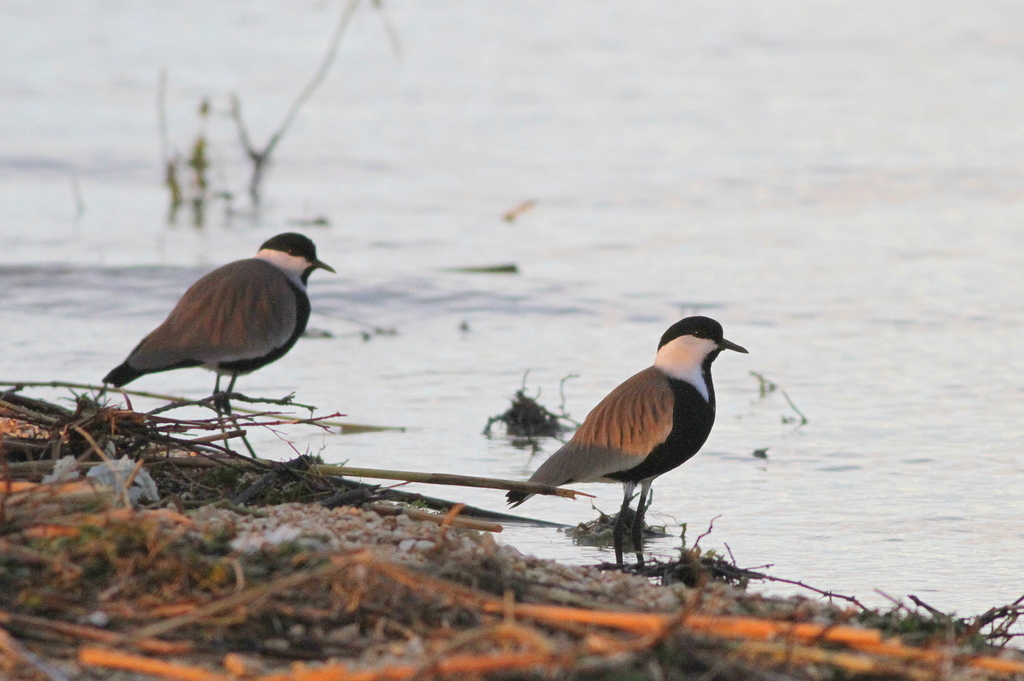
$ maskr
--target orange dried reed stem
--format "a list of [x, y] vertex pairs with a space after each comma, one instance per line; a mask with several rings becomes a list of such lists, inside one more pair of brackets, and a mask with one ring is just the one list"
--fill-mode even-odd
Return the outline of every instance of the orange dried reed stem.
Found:
[[[444, 675], [457, 674], [483, 674], [499, 670], [512, 671], [554, 664], [550, 656], [539, 653], [504, 653], [500, 654], [460, 655], [447, 658], [426, 669], [416, 665], [393, 665], [371, 670], [354, 670], [344, 665], [330, 665], [310, 670], [298, 670], [259, 677], [256, 681], [398, 681], [410, 678], [426, 671]], [[161, 660], [101, 648], [85, 647], [80, 650], [78, 660], [83, 665], [143, 673], [177, 681], [231, 681], [236, 678], [232, 675], [214, 672], [198, 667], [165, 662]]]
[[138, 672], [177, 681], [236, 681], [233, 675], [211, 672], [200, 667], [177, 664], [142, 656], [102, 648], [84, 647], [79, 652], [78, 660], [82, 665]]

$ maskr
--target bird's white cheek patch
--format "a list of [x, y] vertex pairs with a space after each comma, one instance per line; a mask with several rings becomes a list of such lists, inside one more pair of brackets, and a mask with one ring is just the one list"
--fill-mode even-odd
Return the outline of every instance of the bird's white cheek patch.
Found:
[[690, 336], [681, 336], [662, 346], [658, 351], [653, 365], [672, 378], [685, 381], [694, 386], [707, 401], [709, 398], [709, 392], [703, 376], [702, 368], [705, 358], [717, 349], [717, 344], [709, 339], [703, 339]]
[[266, 261], [274, 265], [288, 274], [293, 281], [297, 282], [304, 291], [305, 287], [301, 281], [301, 274], [312, 264], [302, 256], [294, 256], [284, 252], [270, 249], [261, 249], [255, 257]]

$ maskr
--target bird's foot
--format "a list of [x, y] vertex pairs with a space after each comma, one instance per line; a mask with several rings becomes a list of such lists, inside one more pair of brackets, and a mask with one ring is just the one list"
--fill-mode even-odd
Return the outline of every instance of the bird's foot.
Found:
[[213, 400], [212, 405], [217, 414], [222, 417], [231, 415], [232, 412], [229, 397], [231, 393], [223, 392], [218, 392], [213, 395]]

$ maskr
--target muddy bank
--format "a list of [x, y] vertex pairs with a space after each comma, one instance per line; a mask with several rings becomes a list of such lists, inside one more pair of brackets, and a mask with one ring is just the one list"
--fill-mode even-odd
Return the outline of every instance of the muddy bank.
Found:
[[[759, 595], [748, 579], [715, 571], [713, 558], [692, 547], [657, 579], [594, 567], [572, 567], [527, 556], [501, 542], [498, 521], [467, 518], [458, 504], [439, 512], [378, 497], [380, 491], [316, 473], [316, 467], [256, 462], [231, 454], [206, 421], [180, 421], [79, 401], [74, 411], [8, 394], [0, 396], [0, 428], [5, 434], [0, 514], [0, 672], [8, 679], [270, 679], [555, 678], [823, 679], [869, 676], [915, 679], [933, 678], [1024, 677], [1024, 657], [1011, 628], [1024, 610], [1018, 602], [973, 618], [957, 619], [916, 606], [879, 611], [816, 596], [776, 598]], [[54, 455], [75, 457], [61, 479], [41, 483], [42, 474], [54, 468]], [[116, 482], [117, 467], [108, 461], [132, 453], [120, 484], [90, 473], [107, 466]], [[160, 491], [155, 501], [144, 491], [146, 477]], [[244, 506], [232, 500], [255, 487]]]

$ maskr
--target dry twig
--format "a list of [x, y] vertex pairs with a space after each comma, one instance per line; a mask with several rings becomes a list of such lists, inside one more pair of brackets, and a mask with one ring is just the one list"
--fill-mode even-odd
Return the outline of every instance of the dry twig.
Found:
[[262, 149], [257, 149], [253, 144], [242, 119], [241, 105], [237, 95], [232, 96], [232, 114], [237, 126], [241, 142], [253, 166], [248, 190], [253, 206], [258, 205], [260, 200], [260, 187], [265, 169], [269, 162], [272, 153], [287, 131], [300, 109], [324, 80], [336, 56], [341, 39], [359, 3], [359, 0], [349, 0], [343, 11], [320, 66], [292, 104], [283, 121], [276, 131], [272, 134]]

